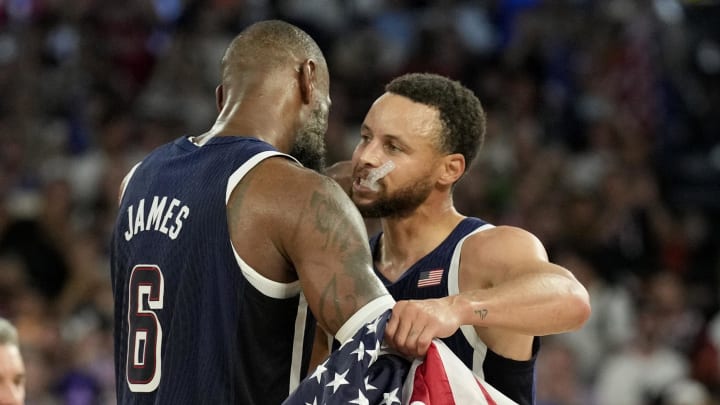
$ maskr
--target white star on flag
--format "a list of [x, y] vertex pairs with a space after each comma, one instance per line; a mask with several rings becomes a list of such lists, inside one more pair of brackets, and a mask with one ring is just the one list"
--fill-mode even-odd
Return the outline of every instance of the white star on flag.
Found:
[[366, 391], [375, 390], [378, 388], [374, 386], [369, 383], [369, 376], [364, 378], [364, 386]]
[[333, 381], [327, 384], [326, 386], [332, 386], [333, 388], [333, 393], [337, 392], [338, 388], [341, 386], [350, 383], [344, 377], [348, 374], [349, 370], [346, 370], [345, 372], [341, 374], [335, 373], [335, 377]]
[[367, 324], [366, 329], [367, 327], [368, 332], [372, 333], [376, 333], [378, 326], [380, 322], [381, 318], [380, 317], [376, 319], [375, 320], [375, 321], [371, 323]]
[[399, 390], [400, 389], [396, 388], [391, 391], [391, 392], [383, 394], [383, 401], [381, 405], [391, 405], [397, 402], [399, 404], [401, 403], [400, 400], [397, 395]]
[[325, 366], [326, 362], [325, 362], [321, 364], [317, 366], [317, 367], [313, 373], [309, 378], [312, 379], [312, 378], [316, 378], [318, 383], [320, 383], [322, 378], [322, 376], [326, 370], [327, 370]]
[[358, 398], [354, 399], [348, 403], [354, 404], [361, 405], [369, 405], [369, 401], [368, 400], [363, 393], [362, 390], [358, 390]]
[[357, 356], [357, 360], [359, 361], [363, 360], [365, 352], [365, 347], [363, 342], [361, 341], [357, 349], [352, 352], [351, 354], [356, 354]]
[[379, 354], [380, 348], [380, 342], [376, 342], [375, 344], [375, 348], [366, 350], [366, 353], [370, 355], [370, 364], [374, 363], [377, 359]]

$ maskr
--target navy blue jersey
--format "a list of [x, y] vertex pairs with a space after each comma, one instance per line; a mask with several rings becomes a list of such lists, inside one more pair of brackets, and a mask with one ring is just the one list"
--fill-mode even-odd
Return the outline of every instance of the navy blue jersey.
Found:
[[266, 279], [245, 263], [232, 246], [227, 223], [226, 204], [232, 191], [246, 173], [264, 159], [276, 156], [290, 159], [265, 142], [246, 137], [215, 137], [200, 148], [184, 137], [156, 149], [132, 170], [123, 195], [111, 247], [112, 264], [111, 272], [115, 303], [115, 361], [118, 404], [279, 404], [295, 388], [306, 371], [312, 339], [308, 337], [313, 325], [298, 281], [286, 284]]
[[[375, 268], [378, 275], [396, 300], [439, 298], [459, 293], [458, 274], [461, 248], [466, 238], [472, 234], [492, 227], [493, 226], [477, 218], [465, 218], [440, 245], [405, 271], [401, 277], [393, 283], [386, 278]], [[518, 361], [505, 358], [493, 352], [480, 340], [472, 326], [464, 325], [452, 336], [442, 339], [448, 346], [468, 367], [502, 393], [522, 405], [534, 403], [534, 367], [537, 352], [539, 348], [539, 338], [535, 338], [533, 344], [533, 357], [527, 361]], [[382, 232], [370, 239], [373, 257], [377, 258], [379, 253], [379, 242]]]

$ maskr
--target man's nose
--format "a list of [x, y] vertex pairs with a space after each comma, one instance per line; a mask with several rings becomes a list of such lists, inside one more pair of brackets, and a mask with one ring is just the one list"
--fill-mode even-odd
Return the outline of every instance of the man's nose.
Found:
[[377, 167], [381, 164], [382, 160], [382, 147], [379, 142], [374, 141], [370, 141], [360, 150], [360, 154], [358, 158], [358, 163], [364, 165], [373, 167]]

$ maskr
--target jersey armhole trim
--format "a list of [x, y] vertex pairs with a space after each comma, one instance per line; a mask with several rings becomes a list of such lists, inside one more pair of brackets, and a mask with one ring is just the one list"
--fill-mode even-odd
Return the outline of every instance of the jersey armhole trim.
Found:
[[230, 245], [238, 265], [246, 280], [255, 288], [266, 296], [277, 299], [286, 299], [298, 295], [301, 289], [299, 280], [288, 283], [282, 283], [267, 278], [262, 275], [244, 261], [237, 252], [230, 241]]
[[232, 192], [246, 174], [253, 168], [262, 161], [268, 158], [276, 156], [280, 156], [288, 158], [295, 162], [299, 163], [294, 157], [277, 151], [264, 151], [255, 155], [244, 163], [229, 176], [226, 191], [225, 203], [227, 204], [232, 193]]
[[[463, 237], [457, 244], [453, 253], [448, 275], [448, 295], [456, 295], [460, 293], [459, 288], [459, 276], [460, 258], [464, 242], [471, 236], [479, 232], [495, 227], [491, 224], [484, 224]], [[472, 325], [462, 325], [460, 329], [468, 343], [474, 348], [476, 352], [482, 352], [482, 357], [484, 357], [484, 353], [487, 349], [486, 345], [481, 341]]]
[[[283, 299], [292, 297], [297, 295], [301, 291], [299, 280], [294, 281], [290, 283], [281, 283], [267, 278], [262, 275], [242, 259], [236, 250], [231, 241], [229, 242], [237, 263], [247, 281], [255, 288], [266, 296], [277, 299]], [[225, 204], [229, 201], [231, 193], [247, 173], [253, 168], [265, 159], [276, 156], [286, 157], [296, 161], [292, 156], [276, 151], [270, 150], [258, 153], [244, 163], [229, 176], [226, 191]]]
[[125, 176], [121, 183], [121, 188], [120, 195], [118, 201], [121, 202], [123, 198], [128, 185], [136, 170], [142, 163], [142, 161], [141, 161], [137, 163], [136, 163]]

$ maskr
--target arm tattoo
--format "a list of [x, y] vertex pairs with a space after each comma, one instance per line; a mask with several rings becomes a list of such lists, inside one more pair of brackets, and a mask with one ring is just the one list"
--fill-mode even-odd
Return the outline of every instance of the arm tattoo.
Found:
[[344, 231], [348, 229], [352, 226], [345, 213], [336, 202], [331, 199], [328, 195], [315, 191], [312, 196], [310, 204], [315, 214], [315, 223], [316, 229], [325, 235], [325, 241], [323, 246], [324, 250], [333, 247], [337, 247], [342, 254], [348, 249], [350, 241], [350, 235]]
[[348, 213], [343, 210], [341, 205], [330, 194], [316, 191], [312, 195], [310, 204], [314, 217], [315, 228], [325, 238], [321, 244], [322, 249], [337, 257], [343, 265], [340, 271], [332, 276], [322, 292], [320, 311], [320, 316], [326, 325], [338, 328], [363, 305], [378, 294], [377, 287], [372, 283], [373, 277], [370, 270], [370, 263], [369, 246], [362, 233], [356, 231], [357, 225], [353, 223]]
[[368, 240], [364, 237], [364, 232], [357, 232], [357, 225], [353, 223], [349, 215], [329, 194], [314, 191], [310, 204], [315, 213], [314, 223], [316, 228], [324, 237], [323, 249], [339, 256], [343, 265], [344, 273], [352, 278], [355, 282], [361, 284], [355, 286], [355, 292], [368, 297], [373, 289], [368, 282], [368, 274], [363, 274], [364, 270], [369, 270], [371, 263]]
[[478, 315], [479, 315], [481, 320], [484, 320], [486, 317], [488, 313], [488, 310], [486, 309], [481, 309], [479, 310], [475, 310], [474, 312]]
[[323, 291], [320, 303], [320, 317], [323, 323], [333, 330], [338, 330], [345, 322], [351, 314], [355, 313], [358, 307], [357, 297], [352, 295], [348, 295], [344, 297], [339, 297], [337, 286], [337, 281], [334, 275]]

